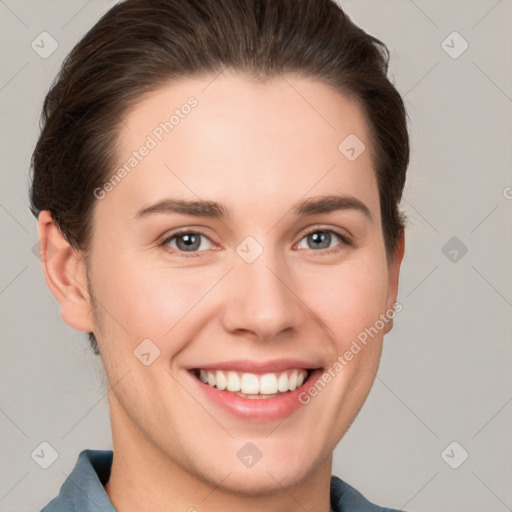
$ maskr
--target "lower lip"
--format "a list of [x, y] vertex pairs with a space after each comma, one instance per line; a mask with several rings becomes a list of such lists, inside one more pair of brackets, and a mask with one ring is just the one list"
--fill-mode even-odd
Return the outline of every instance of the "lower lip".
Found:
[[191, 377], [203, 391], [209, 399], [226, 410], [230, 413], [242, 419], [254, 421], [274, 421], [284, 419], [302, 406], [302, 404], [299, 400], [299, 396], [305, 389], [310, 387], [323, 373], [323, 369], [314, 369], [307, 380], [298, 388], [292, 391], [281, 393], [277, 396], [272, 398], [257, 398], [253, 399], [240, 397], [233, 392], [223, 391], [204, 383], [191, 372], [189, 372]]

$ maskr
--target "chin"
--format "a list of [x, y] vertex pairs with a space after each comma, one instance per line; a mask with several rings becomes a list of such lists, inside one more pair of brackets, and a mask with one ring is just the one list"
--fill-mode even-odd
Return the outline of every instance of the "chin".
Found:
[[300, 483], [311, 471], [306, 471], [302, 468], [297, 469], [289, 467], [268, 469], [262, 468], [258, 470], [254, 467], [244, 471], [240, 470], [234, 471], [221, 485], [230, 493], [246, 497], [264, 495], [268, 496], [275, 492], [282, 492], [283, 487], [286, 488], [292, 487]]
[[308, 458], [298, 453], [291, 457], [278, 454], [266, 457], [262, 455], [261, 459], [248, 468], [235, 457], [235, 463], [225, 459], [221, 465], [215, 467], [214, 472], [201, 468], [203, 480], [208, 481], [209, 485], [218, 486], [232, 494], [248, 497], [248, 496], [269, 495], [275, 492], [282, 492], [283, 487], [290, 488], [296, 485], [316, 471], [321, 463], [312, 459], [309, 463], [305, 462]]

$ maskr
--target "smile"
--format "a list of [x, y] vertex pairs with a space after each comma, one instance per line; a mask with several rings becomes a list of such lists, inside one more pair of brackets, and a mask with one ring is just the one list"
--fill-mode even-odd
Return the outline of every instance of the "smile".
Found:
[[193, 384], [206, 400], [205, 405], [214, 407], [215, 412], [251, 422], [264, 422], [281, 421], [296, 411], [305, 411], [299, 397], [306, 385], [311, 385], [323, 375], [323, 368], [318, 365], [319, 361], [294, 359], [290, 358], [262, 361], [248, 359], [199, 363], [187, 369]]
[[244, 372], [215, 370], [198, 369], [194, 371], [195, 376], [204, 383], [221, 391], [227, 390], [229, 392], [235, 393], [239, 396], [247, 398], [269, 398], [284, 393], [295, 390], [303, 384], [308, 378], [311, 371], [301, 368], [293, 368], [280, 372], [260, 374]]

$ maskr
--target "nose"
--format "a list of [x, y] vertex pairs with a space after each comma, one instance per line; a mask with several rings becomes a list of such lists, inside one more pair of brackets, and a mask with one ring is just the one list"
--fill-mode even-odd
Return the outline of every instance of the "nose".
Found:
[[233, 333], [249, 332], [260, 340], [270, 340], [280, 336], [290, 336], [301, 327], [305, 317], [305, 306], [294, 287], [293, 279], [290, 272], [286, 268], [286, 263], [273, 256], [270, 250], [265, 250], [255, 261], [249, 263], [241, 259], [235, 261], [235, 266], [230, 274], [224, 297], [223, 323], [226, 330]]

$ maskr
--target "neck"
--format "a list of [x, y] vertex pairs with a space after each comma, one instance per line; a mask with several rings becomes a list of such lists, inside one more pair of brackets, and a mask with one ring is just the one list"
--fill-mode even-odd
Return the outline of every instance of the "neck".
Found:
[[273, 490], [243, 492], [230, 485], [230, 473], [218, 478], [202, 472], [203, 468], [196, 472], [193, 467], [181, 466], [178, 461], [171, 458], [141, 436], [137, 429], [128, 427], [129, 422], [117, 422], [111, 417], [114, 457], [109, 481], [105, 485], [105, 490], [117, 512], [172, 512], [176, 511], [199, 512], [224, 512], [228, 510], [244, 510], [244, 512], [258, 512], [262, 510], [270, 512], [302, 512], [306, 510], [330, 512], [330, 483], [332, 467], [332, 454], [324, 459], [316, 469], [292, 485], [284, 487], [269, 475], [268, 478]]

